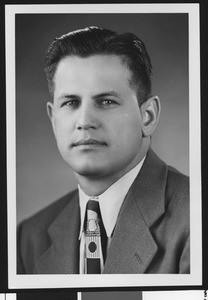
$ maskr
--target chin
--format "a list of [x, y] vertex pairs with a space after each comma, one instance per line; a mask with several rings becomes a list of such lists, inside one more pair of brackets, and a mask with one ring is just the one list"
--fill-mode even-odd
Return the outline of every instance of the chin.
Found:
[[88, 164], [89, 165], [79, 166], [81, 165], [77, 166], [71, 165], [71, 167], [76, 174], [87, 177], [100, 177], [105, 176], [106, 172], [106, 171], [103, 167], [103, 166], [90, 165]]
[[80, 170], [75, 170], [73, 171], [79, 175], [86, 177], [101, 177], [105, 175], [105, 172], [102, 171], [98, 169], [83, 169], [85, 170], [81, 169], [82, 170], [78, 169]]

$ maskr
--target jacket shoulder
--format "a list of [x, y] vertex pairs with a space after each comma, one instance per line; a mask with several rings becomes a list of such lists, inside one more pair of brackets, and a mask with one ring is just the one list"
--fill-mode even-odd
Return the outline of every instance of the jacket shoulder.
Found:
[[167, 179], [167, 189], [166, 193], [169, 199], [170, 198], [175, 197], [173, 198], [179, 197], [183, 199], [183, 201], [189, 202], [189, 177], [181, 173], [177, 170], [174, 168], [170, 166], [168, 166]]
[[32, 216], [26, 219], [22, 222], [21, 222], [19, 226], [23, 227], [27, 227], [27, 230], [31, 228], [34, 233], [35, 228], [38, 229], [43, 230], [44, 228], [48, 228], [50, 225], [68, 204], [73, 198], [77, 192], [77, 190], [73, 190], [72, 192], [68, 193], [57, 200], [36, 213]]
[[171, 215], [173, 220], [174, 220], [174, 224], [175, 228], [181, 226], [182, 231], [188, 238], [190, 227], [190, 202], [189, 179], [190, 178], [174, 169], [173, 167], [168, 167], [167, 179], [166, 192], [165, 202], [166, 212], [167, 215]]
[[51, 240], [48, 231], [49, 228], [62, 212], [75, 197], [77, 190], [75, 190], [67, 194], [54, 202], [50, 205], [38, 212], [34, 215], [23, 221], [18, 225], [17, 232], [17, 273], [22, 274], [26, 273], [30, 274], [34, 273], [34, 266], [36, 259], [46, 251], [51, 244]]

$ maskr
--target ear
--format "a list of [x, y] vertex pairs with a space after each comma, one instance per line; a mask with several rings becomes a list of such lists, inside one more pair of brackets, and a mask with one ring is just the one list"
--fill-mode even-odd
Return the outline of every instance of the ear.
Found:
[[147, 137], [152, 135], [157, 125], [159, 118], [161, 109], [160, 102], [159, 98], [157, 96], [153, 96], [151, 97], [141, 105], [142, 121], [142, 132], [144, 137]]
[[54, 122], [54, 107], [52, 102], [47, 102], [46, 109], [47, 109], [47, 113], [51, 121], [52, 126], [55, 137], [56, 135], [56, 134]]

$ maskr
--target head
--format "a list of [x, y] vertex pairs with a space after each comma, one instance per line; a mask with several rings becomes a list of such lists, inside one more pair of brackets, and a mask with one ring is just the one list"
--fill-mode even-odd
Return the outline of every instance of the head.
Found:
[[160, 110], [159, 98], [151, 96], [151, 63], [143, 43], [131, 33], [119, 35], [111, 31], [95, 27], [91, 27], [86, 29], [73, 32], [60, 37], [52, 43], [46, 55], [46, 71], [50, 92], [53, 98], [53, 103], [47, 102], [48, 113], [51, 120], [58, 147], [63, 158], [79, 176], [91, 178], [113, 178], [109, 181], [115, 181], [135, 166], [144, 156], [148, 149], [151, 135], [156, 127]]
[[45, 69], [50, 93], [53, 99], [55, 86], [54, 83], [54, 78], [59, 62], [64, 58], [68, 56], [76, 56], [84, 58], [95, 55], [115, 55], [120, 57], [121, 61], [131, 72], [131, 77], [129, 80], [129, 85], [137, 91], [138, 102], [140, 106], [144, 101], [150, 97], [151, 93], [151, 82], [152, 68], [150, 59], [143, 42], [138, 37], [131, 33], [116, 34], [116, 32], [102, 28], [93, 26], [71, 32], [54, 39], [46, 54], [45, 63]]

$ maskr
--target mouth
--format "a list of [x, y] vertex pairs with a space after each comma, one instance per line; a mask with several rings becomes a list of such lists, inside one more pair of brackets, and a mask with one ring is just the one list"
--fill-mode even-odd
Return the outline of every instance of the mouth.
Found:
[[101, 141], [94, 139], [82, 139], [72, 144], [72, 147], [83, 148], [97, 148], [103, 146], [107, 146], [107, 143], [103, 141]]

